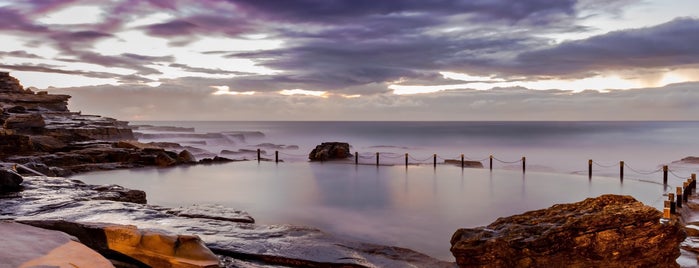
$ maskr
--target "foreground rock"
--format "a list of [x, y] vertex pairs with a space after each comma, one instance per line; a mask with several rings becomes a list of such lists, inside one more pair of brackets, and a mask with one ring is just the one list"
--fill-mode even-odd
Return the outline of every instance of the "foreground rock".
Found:
[[[0, 216], [38, 225], [43, 223], [49, 225], [59, 221], [73, 224], [83, 231], [87, 230], [90, 223], [107, 223], [138, 226], [139, 230], [158, 229], [174, 234], [199, 236], [208, 248], [223, 258], [232, 267], [263, 267], [275, 265], [301, 267], [453, 267], [453, 263], [442, 262], [420, 253], [408, 249], [376, 245], [344, 240], [322, 232], [313, 228], [285, 225], [260, 225], [236, 221], [241, 215], [221, 213], [215, 215], [212, 207], [198, 208], [171, 209], [128, 202], [119, 202], [129, 199], [119, 194], [109, 194], [111, 187], [105, 189], [95, 186], [87, 185], [79, 181], [61, 178], [39, 177], [25, 177], [22, 194], [12, 194], [0, 196]], [[122, 198], [120, 201], [106, 200], [102, 197], [109, 195]]]
[[325, 142], [320, 145], [316, 146], [309, 154], [309, 159], [312, 161], [324, 161], [336, 159], [345, 159], [352, 156], [350, 150], [350, 146], [348, 143], [338, 142]]
[[48, 230], [17, 223], [5, 221], [0, 221], [0, 237], [2, 237], [2, 243], [0, 243], [0, 267], [72, 267], [95, 268], [114, 268], [111, 262], [93, 250], [78, 242], [72, 237], [62, 232]]
[[198, 236], [188, 235], [176, 235], [154, 230], [139, 230], [136, 226], [100, 223], [85, 223], [69, 222], [61, 220], [53, 220], [33, 221], [29, 220], [22, 223], [46, 229], [55, 230], [67, 233], [76, 237], [91, 248], [98, 250], [101, 254], [126, 261], [130, 263], [144, 264], [153, 267], [192, 268], [197, 267], [219, 267], [219, 258], [205, 246]]
[[485, 227], [457, 230], [451, 240], [451, 250], [455, 257], [458, 265], [462, 267], [679, 267], [675, 260], [680, 254], [678, 245], [686, 236], [678, 220], [665, 225], [658, 223], [662, 213], [628, 196], [604, 195], [596, 198], [589, 198], [578, 203], [555, 205], [547, 209], [533, 211], [522, 214], [499, 219]]

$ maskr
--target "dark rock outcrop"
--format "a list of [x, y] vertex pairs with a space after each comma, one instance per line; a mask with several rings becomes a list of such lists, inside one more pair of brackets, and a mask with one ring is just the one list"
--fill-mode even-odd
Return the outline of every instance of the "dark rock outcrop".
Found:
[[690, 164], [699, 164], [699, 157], [693, 156], [689, 156], [677, 161], [673, 162], [675, 163]]
[[315, 147], [310, 153], [308, 158], [312, 161], [323, 161], [337, 159], [345, 159], [352, 156], [350, 150], [350, 146], [348, 143], [340, 142], [325, 142]]
[[533, 211], [499, 219], [485, 227], [457, 230], [451, 240], [451, 250], [459, 266], [464, 267], [679, 267], [675, 260], [680, 256], [679, 245], [686, 236], [678, 220], [674, 220], [666, 224], [659, 223], [662, 213], [655, 209], [645, 205], [629, 196], [603, 195], [596, 198], [589, 198], [577, 203], [555, 205], [547, 209]]
[[4, 192], [17, 191], [21, 189], [21, 184], [23, 180], [22, 176], [18, 174], [14, 171], [5, 169], [0, 167], [0, 192]]

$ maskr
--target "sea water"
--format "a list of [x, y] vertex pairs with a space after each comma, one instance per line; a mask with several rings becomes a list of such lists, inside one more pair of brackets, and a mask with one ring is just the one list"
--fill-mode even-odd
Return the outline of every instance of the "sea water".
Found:
[[[255, 135], [245, 138], [210, 135], [200, 137], [185, 135], [177, 141], [216, 153], [225, 150], [254, 149], [265, 146], [265, 157], [274, 158], [273, 151], [280, 151], [281, 162], [255, 160], [255, 153], [234, 156], [253, 160], [223, 164], [167, 168], [150, 168], [90, 173], [76, 176], [89, 183], [103, 184], [112, 183], [147, 191], [148, 203], [167, 206], [184, 206], [203, 203], [218, 204], [247, 211], [261, 224], [296, 224], [312, 226], [344, 238], [410, 248], [444, 260], [454, 260], [449, 251], [449, 240], [456, 228], [484, 226], [497, 218], [608, 193], [631, 195], [649, 205], [661, 209], [664, 192], [674, 189], [662, 186], [662, 174], [656, 171], [663, 164], [671, 164], [670, 186], [681, 185], [681, 178], [699, 170], [698, 166], [672, 163], [686, 156], [699, 154], [699, 147], [694, 137], [699, 129], [697, 122], [139, 122], [135, 124], [193, 127], [196, 134], [262, 131], [265, 136]], [[355, 165], [353, 159], [337, 162], [307, 162], [307, 155], [314, 146], [325, 141], [347, 141], [360, 156], [360, 165]], [[484, 169], [462, 169], [458, 166], [440, 164], [445, 159], [458, 159], [463, 152], [467, 158], [482, 160], [493, 154], [496, 158], [493, 171], [488, 170], [489, 161], [483, 161]], [[619, 177], [619, 159], [628, 163], [623, 181]], [[587, 159], [595, 159], [592, 179], [587, 176]], [[383, 156], [380, 166], [375, 166], [375, 152]], [[522, 172], [521, 156], [526, 156], [527, 172]], [[411, 166], [404, 166], [404, 153], [409, 153]], [[156, 134], [143, 141], [162, 141]], [[438, 154], [438, 166], [433, 166], [433, 154]]]

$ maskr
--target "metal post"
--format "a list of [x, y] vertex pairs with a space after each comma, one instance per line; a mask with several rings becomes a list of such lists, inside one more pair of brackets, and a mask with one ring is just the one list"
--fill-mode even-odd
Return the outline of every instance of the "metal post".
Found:
[[524, 157], [522, 157], [522, 163], [523, 173], [527, 172], [526, 171], [526, 158]]
[[676, 187], [676, 208], [682, 208], [682, 199], [683, 201], [682, 194], [682, 187]]
[[357, 152], [355, 152], [355, 165], [359, 165], [358, 164], [359, 153]]
[[493, 169], [493, 155], [490, 155], [489, 158], [489, 165], [491, 172]]
[[670, 203], [670, 213], [672, 214], [676, 214], [675, 193], [669, 193], [668, 196], [668, 200]]
[[257, 152], [257, 156], [258, 164], [261, 160], [261, 151], [258, 147]]
[[669, 166], [665, 165], [663, 167], [663, 185], [667, 185], [668, 179], [668, 167]]
[[279, 152], [277, 151], [275, 151], [275, 163], [278, 163], [279, 161]]
[[405, 165], [407, 169], [409, 161], [409, 159], [408, 161], [409, 157], [409, 154], [407, 153], [405, 153]]
[[461, 154], [461, 166], [463, 170], [464, 167], [464, 154]]
[[379, 152], [376, 152], [376, 166], [379, 166]]
[[591, 178], [592, 176], [592, 169], [593, 161], [594, 160], [590, 159], [588, 161], [588, 177]]
[[624, 161], [620, 161], [620, 180], [623, 180], [624, 174]]
[[437, 163], [437, 154], [433, 154], [433, 167], [437, 168], [436, 167]]

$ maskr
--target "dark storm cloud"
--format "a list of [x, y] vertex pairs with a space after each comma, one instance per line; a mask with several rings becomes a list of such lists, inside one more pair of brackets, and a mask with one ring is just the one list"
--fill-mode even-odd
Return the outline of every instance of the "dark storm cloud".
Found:
[[631, 30], [617, 31], [583, 40], [567, 42], [551, 48], [522, 53], [517, 58], [518, 64], [515, 68], [522, 73], [526, 74], [549, 75], [561, 75], [597, 71], [636, 68], [664, 68], [699, 63], [699, 30], [699, 19], [683, 18], [652, 27]]
[[229, 71], [218, 69], [206, 68], [194, 67], [183, 64], [173, 63], [168, 66], [171, 67], [178, 68], [185, 71], [192, 72], [200, 73], [213, 74], [220, 74], [241, 75], [252, 75], [252, 73], [233, 71]]
[[43, 58], [35, 54], [26, 52], [27, 51], [10, 51], [8, 52], [0, 52], [0, 58], [5, 57], [15, 57], [20, 58], [35, 59], [39, 59]]
[[183, 20], [175, 20], [164, 23], [154, 24], [146, 27], [149, 34], [157, 36], [162, 36], [166, 37], [170, 36], [189, 35], [193, 33], [197, 30], [198, 26], [193, 23]]
[[6, 6], [7, 7], [0, 7], [0, 31], [14, 31], [32, 33], [39, 33], [46, 32], [49, 30], [47, 27], [39, 25], [35, 25], [30, 19], [26, 18], [23, 14], [16, 10]]
[[516, 22], [534, 15], [542, 17], [552, 14], [564, 13], [569, 14], [574, 14], [575, 0], [527, 0], [517, 1], [497, 0], [483, 1], [461, 0], [436, 0], [432, 1], [416, 0], [394, 1], [354, 0], [320, 1], [310, 0], [228, 0], [234, 4], [240, 6], [244, 11], [251, 12], [267, 18], [301, 22], [320, 22], [331, 23], [339, 21], [350, 21], [357, 22], [357, 18], [379, 15], [385, 15], [395, 13], [429, 13], [435, 16], [442, 16], [458, 14], [472, 14], [490, 19], [499, 19]]

